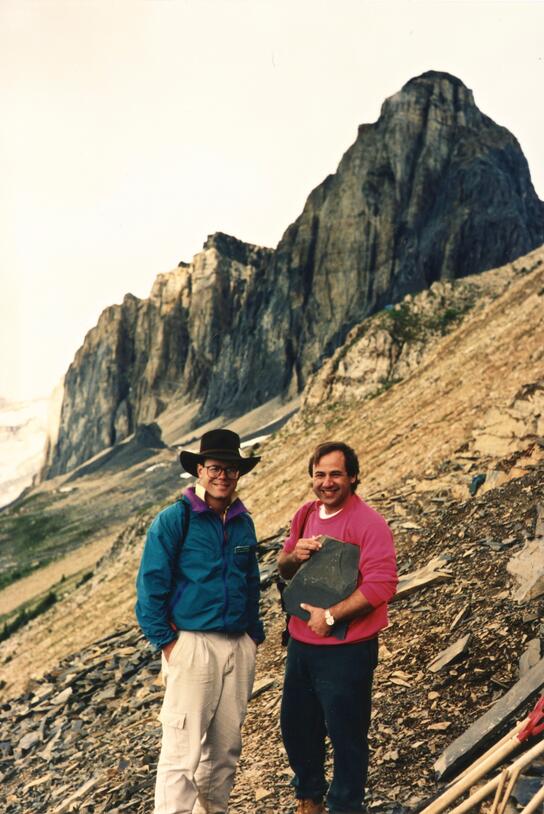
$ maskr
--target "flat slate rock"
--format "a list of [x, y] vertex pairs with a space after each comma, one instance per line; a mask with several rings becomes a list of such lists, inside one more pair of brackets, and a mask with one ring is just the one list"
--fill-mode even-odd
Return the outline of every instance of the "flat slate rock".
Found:
[[[540, 790], [542, 788], [543, 782], [542, 777], [530, 777], [521, 775], [516, 783], [512, 791], [512, 796], [520, 806], [526, 806]], [[542, 806], [539, 806], [537, 810], [542, 810]]]
[[428, 664], [428, 668], [432, 673], [436, 673], [459, 658], [466, 653], [470, 639], [470, 634], [468, 634], [457, 641], [445, 650], [440, 653]]
[[434, 558], [423, 567], [412, 572], [402, 575], [399, 580], [396, 593], [391, 601], [395, 602], [406, 597], [423, 588], [454, 579], [451, 572], [446, 570], [448, 561], [444, 556], [439, 556]]
[[271, 677], [263, 677], [255, 682], [253, 688], [250, 698], [252, 699], [256, 697], [267, 690], [273, 687], [276, 683], [275, 678]]
[[544, 687], [544, 657], [482, 716], [478, 719], [443, 752], [434, 764], [434, 769], [439, 779], [445, 779], [455, 774], [459, 769], [484, 748], [505, 723], [521, 709], [531, 697]]
[[[286, 612], [307, 621], [311, 615], [301, 608], [299, 604], [304, 603], [323, 608], [327, 608], [346, 598], [355, 590], [357, 583], [360, 552], [359, 546], [323, 536], [319, 538], [323, 547], [314, 553], [299, 569], [282, 593]], [[334, 626], [332, 635], [339, 639], [344, 639], [347, 631], [347, 623]]]
[[542, 644], [540, 638], [534, 638], [528, 642], [528, 646], [522, 655], [519, 661], [519, 670], [520, 678], [527, 674], [540, 660], [542, 653]]

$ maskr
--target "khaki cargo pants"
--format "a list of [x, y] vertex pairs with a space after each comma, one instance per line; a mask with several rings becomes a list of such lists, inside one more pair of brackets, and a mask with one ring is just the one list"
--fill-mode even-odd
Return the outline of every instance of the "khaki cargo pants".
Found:
[[155, 795], [155, 814], [225, 814], [241, 749], [241, 728], [254, 681], [256, 645], [248, 635], [234, 636], [221, 633], [181, 631], [168, 661], [162, 655], [162, 664], [166, 690], [159, 718], [162, 724], [162, 743], [157, 772]]

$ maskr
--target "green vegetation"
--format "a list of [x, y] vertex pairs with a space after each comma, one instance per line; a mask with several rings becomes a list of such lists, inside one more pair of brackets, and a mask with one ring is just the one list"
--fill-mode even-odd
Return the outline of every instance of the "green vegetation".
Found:
[[172, 501], [172, 497], [167, 500], [159, 504], [152, 502], [145, 502], [138, 507], [133, 513], [132, 517], [137, 517], [145, 514], [153, 510], [157, 512], [162, 508], [168, 505]]
[[415, 313], [409, 302], [403, 302], [393, 308], [385, 311], [385, 326], [392, 337], [398, 344], [402, 344], [423, 339], [426, 333], [423, 321], [419, 315]]
[[3, 628], [0, 632], [0, 641], [3, 641], [10, 637], [13, 633], [21, 628], [31, 620], [42, 614], [55, 604], [58, 598], [54, 591], [49, 591], [46, 595], [33, 606], [28, 609], [24, 607], [19, 611], [13, 620], [4, 622]]
[[331, 431], [338, 425], [342, 423], [346, 414], [358, 406], [358, 400], [351, 398], [352, 399], [345, 398], [339, 398], [335, 401], [329, 401], [319, 409], [319, 419], [327, 431]]
[[93, 571], [89, 571], [84, 574], [76, 583], [76, 587], [79, 587], [84, 584], [88, 581], [93, 577], [94, 573]]
[[15, 632], [32, 620], [44, 613], [56, 603], [76, 589], [88, 582], [94, 576], [94, 570], [84, 572], [80, 571], [69, 576], [63, 574], [59, 581], [55, 584], [21, 605], [16, 609], [0, 616], [0, 641], [7, 639]]
[[34, 549], [39, 548], [48, 537], [57, 536], [62, 533], [66, 525], [66, 516], [60, 512], [48, 515], [43, 512], [33, 512], [31, 513], [21, 513], [3, 518], [1, 524], [0, 539], [7, 537], [14, 546]]
[[402, 381], [402, 378], [388, 378], [384, 377], [379, 380], [379, 386], [367, 397], [370, 399], [376, 398], [388, 390], [394, 385]]
[[[411, 343], [427, 343], [432, 336], [443, 336], [450, 332], [464, 317], [473, 306], [475, 302], [474, 296], [469, 292], [462, 290], [457, 301], [446, 305], [437, 300], [437, 306], [435, 310], [417, 308], [413, 300], [408, 299], [379, 313], [382, 326], [388, 331], [398, 348]], [[372, 399], [379, 396], [402, 379], [393, 377], [381, 379], [377, 388], [368, 396]]]
[[442, 311], [428, 318], [426, 325], [428, 330], [434, 333], [438, 333], [444, 335], [450, 331], [457, 323], [461, 321], [467, 312], [473, 306], [467, 302], [464, 307], [456, 306], [449, 307]]
[[14, 567], [6, 570], [0, 573], [0, 591], [12, 583], [20, 579], [29, 575], [39, 567], [43, 567], [48, 564], [51, 560], [45, 559], [38, 562]]
[[404, 301], [393, 307], [381, 312], [385, 327], [389, 332], [396, 343], [400, 345], [412, 342], [421, 342], [425, 340], [431, 335], [444, 335], [451, 331], [463, 318], [472, 307], [474, 303], [470, 298], [460, 302], [441, 309], [437, 309], [434, 313], [426, 314], [415, 309], [412, 301]]
[[[4, 606], [11, 609], [0, 615], [0, 640], [6, 638], [92, 578], [94, 571], [83, 569], [74, 574], [68, 571], [61, 578], [62, 566], [58, 570], [58, 582], [52, 586], [50, 574], [42, 581], [38, 572], [45, 566], [60, 561], [67, 555], [90, 542], [110, 536], [113, 530], [136, 523], [145, 524], [147, 514], [154, 513], [177, 497], [182, 487], [174, 470], [168, 474], [161, 470], [155, 475], [149, 475], [146, 461], [127, 470], [121, 479], [107, 471], [99, 478], [95, 472], [91, 479], [80, 478], [75, 486], [67, 490], [48, 482], [37, 486], [0, 512], [0, 591], [32, 574], [36, 576], [29, 585], [25, 585], [18, 600], [16, 590]], [[125, 541], [122, 536], [117, 545], [122, 547]]]
[[62, 499], [62, 495], [38, 492], [23, 499], [14, 506], [0, 513], [0, 590], [40, 568], [84, 543], [101, 528], [102, 522], [98, 514], [90, 514], [87, 506], [80, 509], [75, 505], [69, 507], [56, 505]]

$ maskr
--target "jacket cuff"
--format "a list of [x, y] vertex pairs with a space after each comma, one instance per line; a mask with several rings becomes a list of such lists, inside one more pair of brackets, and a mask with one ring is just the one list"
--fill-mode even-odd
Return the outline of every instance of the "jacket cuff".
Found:
[[159, 637], [155, 636], [151, 637], [147, 636], [146, 637], [151, 646], [153, 646], [157, 651], [161, 651], [163, 647], [170, 643], [170, 642], [175, 641], [177, 637], [171, 629], [168, 633], [163, 636]]

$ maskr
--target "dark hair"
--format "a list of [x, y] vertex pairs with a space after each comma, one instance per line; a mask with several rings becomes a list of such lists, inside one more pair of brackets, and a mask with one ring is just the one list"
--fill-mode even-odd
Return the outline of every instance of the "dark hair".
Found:
[[351, 492], [355, 492], [360, 482], [359, 475], [360, 468], [358, 458], [354, 450], [349, 446], [342, 442], [331, 442], [323, 442], [316, 447], [309, 460], [308, 469], [310, 477], [313, 477], [313, 468], [324, 456], [336, 451], [342, 452], [345, 460], [346, 471], [349, 477], [355, 476], [355, 480], [351, 485]]

